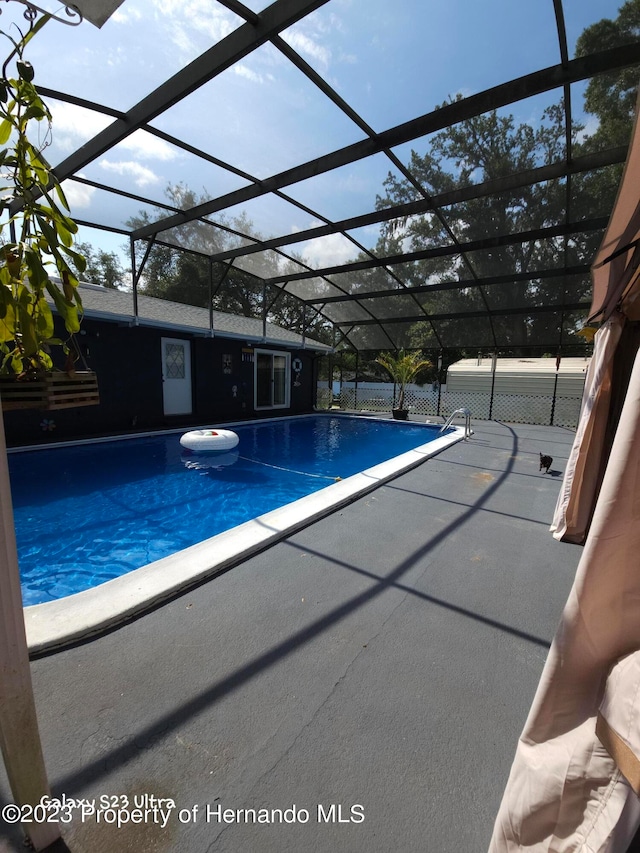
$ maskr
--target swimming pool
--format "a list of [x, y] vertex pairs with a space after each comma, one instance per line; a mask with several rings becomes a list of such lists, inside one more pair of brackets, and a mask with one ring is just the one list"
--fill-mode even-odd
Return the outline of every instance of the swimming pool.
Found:
[[339, 415], [319, 415], [243, 423], [232, 427], [241, 439], [236, 449], [220, 455], [194, 454], [179, 446], [180, 432], [9, 453], [9, 464], [24, 602], [28, 611], [83, 598], [84, 611], [89, 595], [101, 589], [128, 589], [127, 598], [144, 598], [146, 585], [154, 586], [151, 598], [166, 595], [166, 589], [207, 575], [335, 508], [463, 437], [455, 428], [441, 436], [439, 426]]

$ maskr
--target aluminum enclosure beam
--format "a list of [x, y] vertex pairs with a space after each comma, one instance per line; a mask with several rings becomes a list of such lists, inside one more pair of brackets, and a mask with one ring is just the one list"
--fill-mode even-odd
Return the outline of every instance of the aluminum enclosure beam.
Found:
[[[129, 111], [123, 119], [118, 119], [54, 168], [57, 179], [61, 181], [71, 176], [134, 132], [256, 49], [271, 38], [325, 4], [329, 0], [277, 0], [258, 16], [258, 23], [245, 23], [158, 87]], [[19, 208], [12, 207], [11, 212]]]
[[569, 61], [568, 68], [557, 65], [524, 76], [444, 106], [414, 120], [404, 123], [379, 134], [374, 138], [369, 138], [292, 168], [245, 188], [240, 189], [199, 205], [184, 213], [148, 224], [134, 232], [135, 239], [140, 239], [244, 202], [383, 151], [489, 111], [595, 75], [623, 68], [640, 62], [640, 42]]
[[449, 256], [491, 248], [579, 233], [586, 233], [604, 229], [608, 222], [608, 216], [579, 222], [563, 224], [518, 233], [486, 238], [457, 245], [443, 246], [365, 261], [359, 261], [347, 264], [319, 269], [308, 272], [276, 276], [266, 280], [270, 284], [328, 276], [343, 273], [389, 266], [437, 257]]

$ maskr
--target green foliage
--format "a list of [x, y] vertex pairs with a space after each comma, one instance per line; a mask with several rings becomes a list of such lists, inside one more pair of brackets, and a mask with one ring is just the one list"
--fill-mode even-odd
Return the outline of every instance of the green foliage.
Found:
[[[589, 274], [569, 278], [536, 276], [536, 271], [591, 262], [601, 235], [579, 232], [568, 238], [547, 239], [487, 247], [464, 255], [449, 253], [403, 265], [400, 276], [408, 286], [434, 284], [433, 290], [420, 293], [416, 298], [426, 318], [405, 330], [398, 342], [410, 348], [463, 347], [492, 347], [494, 335], [501, 347], [529, 347], [561, 340], [558, 317], [534, 310], [547, 305], [588, 301], [592, 287]], [[413, 152], [408, 166], [413, 182], [390, 173], [384, 184], [386, 195], [377, 197], [378, 210], [420, 198], [418, 186], [434, 196], [524, 172], [565, 159], [565, 114], [561, 102], [546, 109], [538, 125], [517, 124], [514, 117], [493, 111], [459, 123], [432, 136], [426, 153]], [[551, 180], [464, 200], [433, 213], [392, 221], [382, 229], [376, 252], [380, 257], [404, 249], [419, 251], [453, 244], [452, 234], [461, 244], [555, 226], [565, 221], [567, 189], [565, 180]], [[610, 176], [573, 175], [571, 186], [571, 217], [573, 221], [608, 214], [616, 183]], [[572, 327], [579, 328], [579, 317], [565, 314], [564, 341], [568, 342]], [[572, 129], [572, 141], [575, 146], [585, 129], [576, 124]], [[476, 279], [495, 279], [495, 283], [475, 286]]]
[[88, 242], [76, 243], [76, 250], [84, 260], [83, 270], [76, 266], [71, 258], [70, 263], [78, 279], [88, 283], [97, 284], [110, 289], [117, 289], [125, 285], [125, 271], [118, 256], [115, 252], [108, 252], [104, 250], [95, 248]]
[[[180, 227], [175, 235], [176, 248], [160, 243], [153, 245], [143, 268], [140, 290], [147, 295], [200, 307], [208, 307], [211, 292], [214, 308], [245, 316], [262, 316], [262, 284], [258, 279], [232, 267], [228, 272], [223, 264], [215, 265], [210, 276], [208, 256], [240, 245], [241, 241], [233, 232], [224, 217], [220, 217], [217, 225], [201, 220], [190, 221]], [[170, 210], [185, 210], [196, 206], [209, 198], [206, 194], [199, 196], [191, 189], [181, 184], [167, 186], [165, 192]], [[133, 229], [147, 225], [154, 221], [145, 210], [125, 223]], [[140, 266], [148, 245], [143, 241], [136, 243], [136, 262]], [[251, 224], [237, 219], [232, 225], [238, 230], [252, 231]], [[158, 210], [155, 220], [167, 215], [167, 208]], [[173, 240], [172, 235], [160, 235], [160, 240]], [[180, 251], [180, 247], [192, 252]]]
[[[0, 170], [3, 180], [0, 204], [0, 348], [2, 355], [0, 374], [28, 375], [51, 369], [50, 345], [60, 344], [70, 356], [69, 341], [63, 342], [55, 338], [53, 315], [47, 294], [63, 320], [70, 337], [79, 330], [82, 307], [77, 289], [78, 281], [73, 269], [84, 270], [84, 259], [73, 247], [73, 236], [78, 229], [68, 214], [69, 208], [63, 192], [42, 152], [47, 143], [38, 147], [29, 139], [30, 122], [47, 125], [46, 141], [50, 137], [51, 115], [34, 84], [34, 68], [23, 57], [24, 48], [50, 17], [45, 15], [18, 41], [3, 33], [15, 46], [3, 66], [0, 82], [0, 145], [7, 146], [0, 153]], [[15, 75], [9, 75], [8, 67], [15, 58]], [[61, 286], [51, 275], [61, 279]]]
[[397, 408], [403, 410], [406, 385], [419, 379], [424, 372], [432, 367], [431, 361], [424, 359], [420, 353], [416, 352], [407, 353], [403, 349], [397, 353], [382, 353], [375, 361], [383, 367], [398, 386]]
[[[638, 88], [638, 66], [631, 66], [617, 71], [593, 77], [588, 83], [585, 94], [585, 110], [599, 119], [599, 125], [586, 141], [584, 146], [588, 151], [628, 144], [633, 120]], [[603, 19], [584, 30], [576, 43], [576, 56], [582, 56], [594, 52], [620, 47], [640, 40], [640, 0], [628, 0], [620, 7], [617, 19]]]
[[[585, 138], [581, 139], [576, 149], [577, 154], [593, 152], [629, 144], [633, 124], [638, 88], [638, 66], [631, 66], [617, 71], [595, 76], [586, 87], [584, 104], [585, 110], [597, 119], [597, 125]], [[576, 43], [576, 56], [583, 56], [595, 51], [615, 48], [640, 40], [640, 0], [629, 0], [620, 7], [617, 19], [603, 19], [584, 30]], [[593, 201], [608, 214], [612, 208], [623, 169], [623, 164], [609, 165], [586, 176], [576, 176], [578, 185], [587, 187]]]
[[[332, 335], [327, 323], [317, 316], [304, 315], [301, 301], [279, 287], [263, 287], [262, 279], [285, 272], [296, 265], [285, 260], [277, 267], [270, 254], [266, 260], [261, 252], [245, 259], [246, 269], [221, 263], [209, 264], [208, 256], [246, 244], [246, 234], [260, 240], [259, 234], [244, 213], [232, 219], [219, 215], [215, 221], [192, 220], [177, 228], [176, 248], [158, 243], [153, 245], [143, 268], [140, 291], [146, 295], [201, 307], [212, 305], [212, 309], [247, 317], [261, 318], [266, 310], [266, 320], [298, 333], [329, 343]], [[168, 186], [165, 191], [170, 209], [185, 210], [196, 206], [210, 198], [206, 193], [200, 196], [182, 184]], [[127, 226], [136, 229], [153, 221], [145, 210], [127, 221]], [[141, 263], [147, 248], [145, 241], [138, 241], [136, 248], [136, 263]], [[167, 215], [167, 208], [157, 210], [158, 218]], [[192, 252], [180, 251], [179, 245]], [[168, 235], [160, 235], [162, 241]]]
[[[598, 232], [575, 233], [570, 236], [491, 246], [490, 239], [565, 224], [609, 215], [623, 167], [610, 166], [554, 180], [521, 186], [469, 199], [464, 192], [468, 187], [520, 175], [542, 166], [562, 163], [567, 156], [565, 114], [561, 100], [529, 124], [496, 110], [465, 120], [430, 136], [423, 150], [412, 152], [407, 167], [410, 179], [390, 172], [376, 201], [377, 210], [459, 190], [459, 201], [421, 215], [394, 220], [382, 227], [373, 255], [384, 258], [410, 251], [439, 250], [429, 259], [339, 274], [339, 288], [352, 295], [398, 290], [371, 301], [371, 311], [377, 318], [411, 318], [388, 326], [384, 332], [375, 324], [356, 323], [361, 314], [348, 303], [330, 303], [322, 309], [337, 322], [354, 321], [348, 339], [362, 349], [374, 350], [389, 346], [462, 352], [497, 346], [514, 354], [530, 353], [535, 346], [585, 346], [577, 334], [585, 312], [563, 310], [563, 328], [558, 315], [541, 309], [590, 301], [591, 275], [551, 276], [536, 273], [591, 263], [602, 235]], [[575, 123], [570, 129], [572, 157], [629, 143], [636, 98], [639, 69], [635, 66], [595, 77], [587, 84], [585, 109], [599, 119], [595, 130]], [[213, 304], [217, 309], [259, 317], [267, 304], [269, 319], [296, 330], [301, 329], [300, 306], [284, 292], [264, 302], [259, 280], [286, 272], [286, 261], [265, 259], [260, 252], [235, 262], [244, 269], [222, 265], [214, 269]], [[210, 304], [207, 258], [181, 258], [179, 253], [160, 245], [153, 247], [145, 273], [145, 292], [202, 305]], [[218, 217], [216, 225], [195, 221], [180, 227], [176, 241], [205, 255], [240, 245], [247, 239], [260, 237], [243, 216], [230, 220]], [[620, 46], [640, 39], [640, 0], [626, 0], [615, 20], [603, 20], [586, 29], [577, 42], [577, 56]], [[167, 189], [171, 209], [185, 209], [206, 200], [181, 185]], [[488, 247], [462, 255], [445, 250], [458, 244], [484, 240]], [[309, 335], [331, 342], [320, 319]], [[321, 299], [323, 282], [315, 281], [307, 285]], [[142, 225], [151, 220], [144, 214], [129, 224]], [[364, 252], [352, 260], [368, 260], [372, 256]]]
[[[563, 349], [581, 340], [577, 335], [583, 316], [565, 311], [563, 331], [556, 316], [529, 310], [552, 304], [587, 302], [592, 292], [590, 275], [537, 279], [535, 271], [568, 265], [591, 264], [601, 238], [599, 231], [560, 238], [493, 247], [463, 255], [447, 254], [393, 268], [408, 287], [434, 284], [433, 290], [416, 295], [426, 320], [391, 329], [396, 343], [410, 348], [491, 347], [494, 334], [501, 348], [531, 347], [540, 343], [548, 346], [562, 337]], [[564, 111], [561, 103], [549, 107], [535, 125], [517, 124], [513, 116], [494, 111], [468, 119], [431, 136], [424, 152], [413, 151], [408, 165], [412, 181], [390, 173], [377, 200], [378, 210], [419, 199], [421, 189], [435, 196], [564, 160], [566, 153]], [[610, 215], [622, 171], [621, 164], [572, 175], [568, 186], [565, 180], [548, 181], [452, 204], [440, 211], [390, 222], [382, 228], [375, 254], [383, 256], [450, 245], [453, 236], [461, 243], [552, 226], [563, 222], [568, 198], [572, 221]], [[571, 128], [573, 156], [616, 146], [626, 146], [630, 139], [638, 87], [638, 67], [634, 66], [609, 74], [596, 76], [587, 85], [584, 108], [598, 118], [597, 126], [589, 132], [577, 123]], [[615, 20], [605, 19], [586, 29], [577, 41], [576, 54], [580, 56], [634, 42], [640, 38], [640, 0], [626, 0]], [[393, 281], [379, 282], [358, 273], [349, 289], [354, 292], [394, 287]], [[477, 287], [474, 280], [499, 277], [501, 281]], [[521, 307], [522, 312], [499, 315]], [[380, 279], [387, 271], [374, 273]], [[371, 347], [376, 346], [371, 330]]]

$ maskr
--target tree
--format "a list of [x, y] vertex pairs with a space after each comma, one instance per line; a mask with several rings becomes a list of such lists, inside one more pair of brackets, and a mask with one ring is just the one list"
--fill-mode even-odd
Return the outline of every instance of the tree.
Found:
[[[208, 308], [211, 292], [214, 308], [246, 316], [261, 317], [262, 303], [262, 285], [258, 278], [238, 268], [224, 264], [215, 264], [210, 274], [208, 256], [239, 246], [246, 240], [242, 235], [253, 233], [252, 225], [243, 215], [230, 222], [222, 214], [215, 222], [197, 219], [187, 222], [171, 233], [158, 235], [163, 242], [153, 245], [142, 269], [140, 291], [148, 295]], [[182, 184], [168, 185], [165, 193], [172, 209], [187, 210], [207, 200], [210, 196], [205, 193], [200, 196]], [[166, 208], [157, 210], [157, 216], [151, 217], [145, 210], [125, 223], [133, 230], [148, 225], [167, 214]], [[135, 248], [137, 264], [139, 269], [147, 249], [147, 241], [138, 241]], [[165, 243], [175, 242], [176, 249]]]
[[[559, 330], [545, 330], [546, 316], [527, 311], [527, 307], [563, 302], [562, 282], [535, 277], [535, 271], [559, 265], [564, 252], [576, 262], [583, 254], [579, 236], [566, 244], [561, 240], [532, 241], [495, 246], [463, 255], [454, 252], [404, 266], [403, 275], [407, 284], [433, 284], [435, 290], [418, 295], [419, 305], [431, 315], [450, 315], [434, 322], [444, 346], [491, 346], [494, 334], [503, 345], [526, 346], [535, 343], [541, 332], [559, 339]], [[565, 130], [562, 103], [546, 108], [538, 127], [516, 123], [513, 116], [499, 115], [495, 110], [459, 123], [434, 135], [425, 154], [412, 153], [408, 168], [416, 183], [432, 196], [520, 173], [564, 158]], [[403, 247], [415, 251], [452, 244], [452, 233], [460, 244], [552, 226], [563, 221], [565, 190], [563, 181], [547, 181], [463, 201], [436, 212], [389, 222], [382, 230], [376, 253], [393, 255]], [[384, 183], [386, 195], [377, 197], [377, 209], [412, 201], [421, 196], [414, 183], [390, 174]], [[417, 347], [434, 345], [419, 332], [407, 336], [408, 342]], [[570, 302], [585, 296], [590, 285], [586, 278], [572, 293]], [[513, 281], [475, 286], [476, 279], [488, 279], [513, 275]], [[491, 321], [480, 316], [465, 320], [464, 313], [487, 311], [494, 313]], [[522, 306], [522, 314], [499, 314], [503, 311], [510, 311]], [[469, 286], [455, 287], [456, 282], [469, 280]], [[573, 127], [574, 139], [583, 128]], [[438, 289], [445, 281], [453, 286]], [[427, 321], [419, 326], [428, 330]]]
[[[597, 127], [577, 145], [576, 153], [588, 153], [619, 146], [627, 146], [631, 136], [638, 90], [638, 66], [631, 66], [617, 71], [593, 77], [586, 86], [584, 106], [585, 110], [597, 119]], [[620, 7], [617, 19], [603, 19], [584, 30], [576, 43], [576, 56], [583, 56], [593, 51], [619, 47], [640, 40], [640, 0], [629, 0]], [[590, 195], [592, 208], [596, 215], [608, 214], [612, 209], [623, 168], [623, 164], [613, 164], [591, 173], [575, 177], [576, 184], [582, 186], [584, 195]]]
[[383, 353], [376, 360], [379, 365], [383, 367], [398, 387], [397, 410], [404, 410], [404, 405], [406, 385], [418, 379], [426, 370], [431, 368], [432, 364], [429, 360], [423, 359], [420, 353], [415, 352], [407, 353], [402, 349], [399, 353]]
[[[296, 263], [283, 257], [275, 263], [270, 252], [266, 257], [260, 252], [244, 260], [245, 269], [220, 262], [210, 264], [208, 256], [246, 244], [248, 238], [260, 240], [261, 236], [243, 212], [232, 220], [220, 214], [215, 220], [193, 220], [182, 225], [174, 236], [170, 234], [159, 235], [162, 241], [176, 240], [176, 249], [162, 243], [153, 245], [142, 270], [141, 292], [156, 297], [201, 307], [211, 306], [216, 310], [248, 317], [263, 318], [266, 310], [266, 320], [295, 332], [328, 342], [330, 338], [328, 324], [317, 316], [305, 316], [301, 301], [285, 290], [272, 286], [265, 288], [262, 280], [295, 269]], [[208, 199], [208, 194], [198, 195], [190, 188], [178, 184], [168, 186], [165, 192], [171, 207], [182, 210], [194, 207]], [[134, 229], [150, 224], [153, 220], [146, 211], [128, 220], [127, 225]], [[140, 265], [148, 244], [140, 240], [136, 246], [136, 259]], [[156, 219], [166, 215], [166, 210], [159, 209]]]
[[[528, 310], [553, 304], [587, 301], [592, 289], [589, 275], [549, 278], [534, 274], [539, 270], [590, 263], [601, 238], [599, 231], [562, 238], [491, 247], [462, 256], [454, 253], [393, 267], [407, 286], [433, 284], [433, 291], [417, 293], [414, 298], [429, 315], [446, 315], [430, 324], [427, 319], [397, 333], [395, 338], [411, 348], [433, 347], [435, 333], [445, 345], [469, 349], [492, 345], [493, 335], [515, 355], [537, 343], [550, 344], [561, 339], [557, 316]], [[378, 210], [420, 199], [419, 187], [432, 196], [526, 171], [548, 163], [561, 162], [565, 156], [564, 110], [561, 102], [548, 108], [534, 128], [495, 111], [463, 121], [434, 135], [423, 152], [412, 151], [407, 167], [413, 180], [389, 174], [376, 204]], [[461, 202], [435, 212], [388, 222], [382, 229], [375, 253], [381, 257], [453, 244], [452, 235], [461, 243], [552, 226], [564, 221], [567, 190], [566, 181], [557, 179]], [[576, 123], [571, 130], [573, 156], [629, 144], [637, 96], [638, 70], [635, 66], [592, 78], [586, 90], [585, 109], [599, 120], [596, 128], [589, 133]], [[569, 188], [572, 221], [609, 215], [623, 168], [620, 164], [572, 176]], [[605, 19], [587, 28], [578, 39], [576, 50], [578, 56], [635, 42], [640, 38], [640, 0], [626, 0], [615, 20]], [[569, 343], [583, 320], [582, 312], [564, 312], [563, 344]], [[349, 287], [353, 293], [379, 290], [374, 279], [359, 274], [360, 282]], [[476, 280], [503, 277], [499, 283], [475, 286]], [[493, 314], [491, 321], [481, 316], [488, 308]], [[499, 315], [522, 306], [521, 313]], [[375, 276], [389, 276], [386, 270], [375, 271]], [[469, 287], [455, 285], [468, 280]], [[503, 279], [513, 274], [512, 283]], [[476, 312], [471, 319], [463, 315]]]
[[[585, 140], [584, 149], [594, 150], [628, 144], [633, 121], [638, 89], [638, 66], [631, 66], [614, 72], [595, 76], [589, 82], [586, 89], [584, 107], [587, 112], [597, 117], [599, 122], [597, 129]], [[620, 7], [617, 19], [603, 19], [584, 30], [576, 44], [576, 56], [582, 56], [594, 52], [618, 47], [638, 41], [640, 37], [640, 0], [628, 0]]]
[[96, 249], [88, 242], [77, 243], [77, 249], [87, 262], [84, 271], [79, 270], [71, 263], [75, 270], [78, 278], [81, 278], [83, 282], [98, 284], [108, 288], [117, 289], [125, 285], [125, 271], [116, 252], [110, 252], [100, 249]]

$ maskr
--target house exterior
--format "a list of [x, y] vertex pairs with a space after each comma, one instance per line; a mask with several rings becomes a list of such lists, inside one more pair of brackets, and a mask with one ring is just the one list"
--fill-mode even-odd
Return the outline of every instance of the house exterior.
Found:
[[13, 446], [152, 429], [205, 425], [266, 416], [281, 416], [312, 411], [315, 399], [315, 359], [331, 351], [330, 347], [259, 319], [238, 316], [140, 295], [127, 292], [81, 283], [80, 292], [84, 308], [82, 329], [76, 337], [81, 357], [76, 364], [77, 370], [90, 369], [98, 375], [100, 404], [51, 410], [33, 409], [3, 411], [7, 445]]

